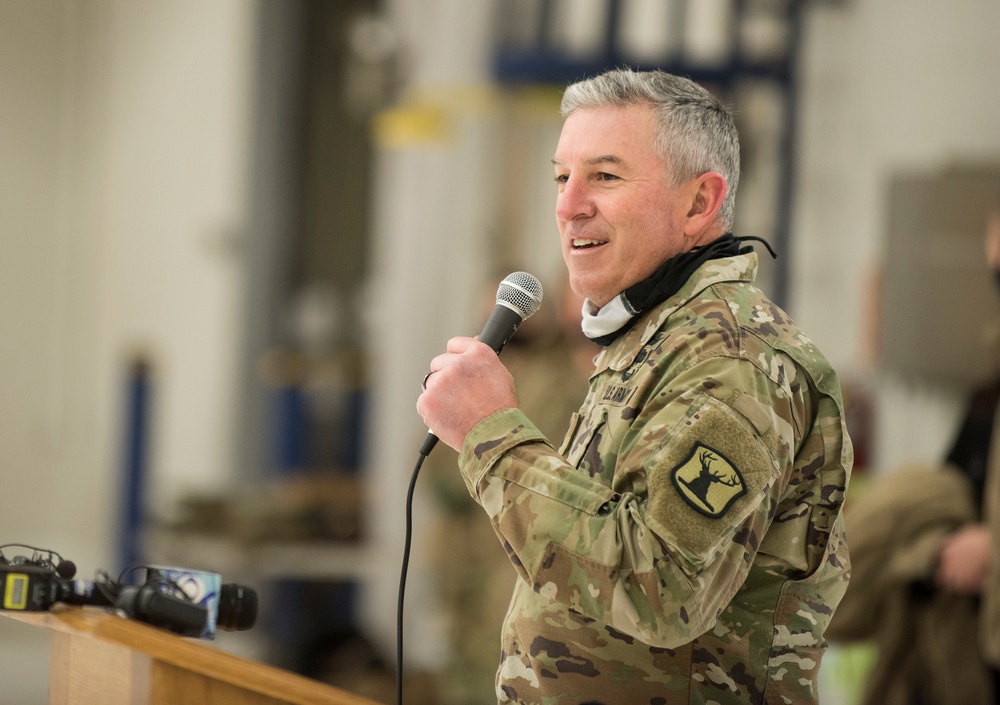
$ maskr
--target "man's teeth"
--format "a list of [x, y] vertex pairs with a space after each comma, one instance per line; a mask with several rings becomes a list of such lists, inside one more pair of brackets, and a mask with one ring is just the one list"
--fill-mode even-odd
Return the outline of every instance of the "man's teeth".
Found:
[[572, 243], [574, 247], [585, 247], [594, 246], [602, 244], [600, 241], [591, 239], [574, 239]]

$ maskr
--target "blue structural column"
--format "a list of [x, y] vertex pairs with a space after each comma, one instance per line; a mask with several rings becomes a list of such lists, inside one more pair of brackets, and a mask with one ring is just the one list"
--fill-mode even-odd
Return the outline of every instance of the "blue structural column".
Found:
[[148, 434], [151, 400], [151, 367], [147, 360], [140, 356], [130, 361], [127, 374], [125, 392], [125, 424], [123, 458], [122, 501], [119, 534], [119, 563], [122, 570], [140, 563], [140, 539], [144, 518], [144, 505], [148, 455]]

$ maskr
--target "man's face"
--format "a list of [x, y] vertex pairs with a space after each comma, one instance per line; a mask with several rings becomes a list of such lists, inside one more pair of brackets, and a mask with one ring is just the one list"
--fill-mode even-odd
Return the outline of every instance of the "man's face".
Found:
[[563, 253], [573, 290], [601, 307], [630, 286], [649, 277], [659, 266], [673, 256], [690, 248], [691, 244], [683, 236], [685, 215], [690, 207], [688, 184], [671, 186], [667, 166], [653, 148], [655, 124], [651, 109], [646, 106], [637, 105], [624, 107], [605, 107], [577, 111], [566, 118], [553, 161], [558, 189], [556, 212]]

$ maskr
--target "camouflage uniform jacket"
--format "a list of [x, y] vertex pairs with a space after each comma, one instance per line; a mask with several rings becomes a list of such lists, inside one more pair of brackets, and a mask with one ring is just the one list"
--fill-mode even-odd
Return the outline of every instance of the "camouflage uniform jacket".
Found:
[[519, 409], [506, 409], [483, 420], [468, 434], [460, 455], [460, 468], [472, 495], [486, 510], [519, 576], [505, 622], [496, 693], [500, 702], [549, 704], [816, 703], [817, 675], [825, 646], [824, 631], [847, 585], [848, 559], [841, 512], [852, 460], [837, 376], [812, 342], [753, 283], [758, 259], [751, 254], [705, 262], [679, 291], [598, 355], [586, 398], [558, 452]]

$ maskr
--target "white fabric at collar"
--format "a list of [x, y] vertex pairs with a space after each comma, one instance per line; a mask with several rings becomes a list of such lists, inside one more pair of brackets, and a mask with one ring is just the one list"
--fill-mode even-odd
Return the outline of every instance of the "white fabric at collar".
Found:
[[620, 294], [603, 307], [599, 308], [589, 299], [585, 299], [582, 308], [582, 315], [581, 328], [585, 335], [591, 339], [599, 338], [616, 332], [628, 323], [635, 314], [626, 304], [624, 294]]

